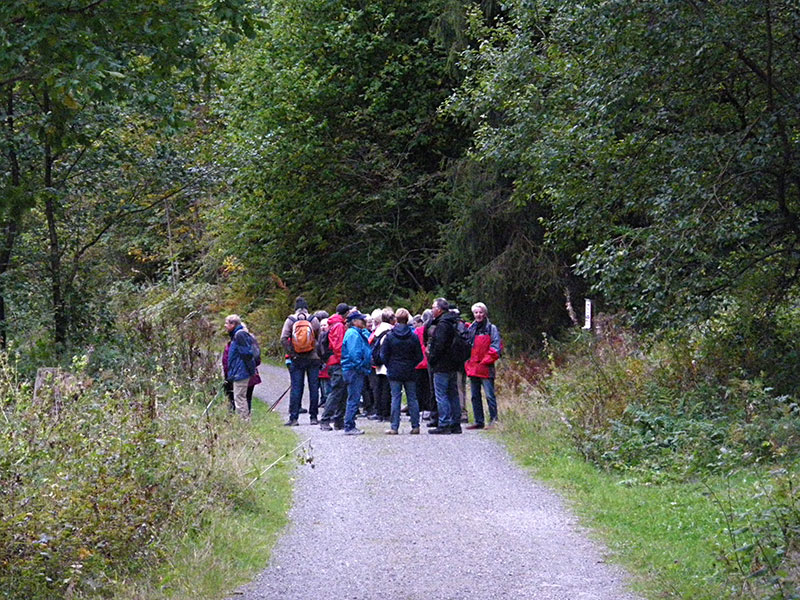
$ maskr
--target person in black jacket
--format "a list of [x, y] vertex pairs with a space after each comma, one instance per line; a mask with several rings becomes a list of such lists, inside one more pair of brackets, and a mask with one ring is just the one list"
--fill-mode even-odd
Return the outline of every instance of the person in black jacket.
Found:
[[433, 303], [431, 308], [434, 318], [430, 328], [435, 328], [431, 337], [428, 350], [428, 362], [433, 374], [433, 383], [438, 409], [438, 427], [428, 430], [432, 434], [442, 434], [461, 433], [460, 418], [461, 413], [457, 385], [457, 373], [462, 367], [458, 358], [453, 354], [452, 349], [453, 336], [457, 333], [458, 317], [449, 311], [449, 302], [443, 298], [437, 298]]
[[408, 310], [401, 308], [395, 313], [396, 325], [387, 334], [381, 345], [380, 352], [381, 360], [387, 369], [387, 374], [391, 392], [391, 426], [385, 433], [395, 435], [399, 432], [402, 391], [405, 388], [411, 423], [411, 434], [420, 434], [420, 414], [416, 391], [416, 366], [424, 359], [418, 336], [408, 325], [410, 314]]

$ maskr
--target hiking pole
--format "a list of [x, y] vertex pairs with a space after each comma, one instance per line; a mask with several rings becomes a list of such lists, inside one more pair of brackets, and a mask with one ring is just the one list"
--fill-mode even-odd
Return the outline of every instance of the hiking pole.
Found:
[[288, 393], [291, 388], [291, 384], [276, 401], [272, 404], [268, 410], [268, 412], [269, 412], [273, 411], [286, 394]]
[[206, 416], [213, 403], [215, 402], [216, 398], [220, 395], [219, 390], [212, 398], [211, 400], [206, 407], [206, 408], [201, 416]]

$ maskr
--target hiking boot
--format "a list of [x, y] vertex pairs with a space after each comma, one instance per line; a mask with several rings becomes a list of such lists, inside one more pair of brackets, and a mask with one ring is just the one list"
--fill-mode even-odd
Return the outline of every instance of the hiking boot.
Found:
[[462, 429], [460, 425], [460, 424], [457, 423], [450, 426], [450, 430], [452, 434], [460, 434], [462, 433]]
[[344, 434], [345, 435], [361, 435], [365, 433], [363, 430], [360, 430], [356, 428], [351, 428], [353, 429], [345, 429]]
[[430, 434], [441, 435], [449, 435], [452, 433], [450, 428], [448, 427], [435, 427], [437, 428], [432, 428], [428, 430], [429, 435]]
[[297, 426], [299, 425], [298, 420], [294, 419], [291, 419], [284, 423], [284, 426]]

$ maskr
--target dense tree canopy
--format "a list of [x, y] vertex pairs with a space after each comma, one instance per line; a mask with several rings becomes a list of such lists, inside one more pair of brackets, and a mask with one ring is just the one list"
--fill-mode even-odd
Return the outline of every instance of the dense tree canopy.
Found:
[[43, 1], [4, 3], [0, 10], [4, 48], [0, 58], [3, 127], [0, 262], [0, 322], [4, 339], [9, 301], [14, 322], [46, 323], [59, 344], [87, 326], [79, 315], [118, 282], [179, 284], [181, 280], [224, 273], [243, 283], [247, 299], [268, 297], [274, 287], [308, 294], [320, 306], [344, 298], [368, 304], [442, 294], [466, 304], [483, 299], [511, 337], [526, 345], [567, 323], [566, 296], [577, 300], [590, 285], [607, 307], [626, 311], [640, 326], [685, 325], [717, 317], [729, 325], [746, 314], [753, 345], [769, 334], [772, 356], [793, 356], [800, 228], [798, 8], [793, 2], [612, 2], [427, 0], [419, 2], [335, 0], [140, 3]]
[[511, 167], [516, 202], [526, 205], [544, 204], [552, 213], [545, 224], [552, 247], [578, 254], [577, 272], [585, 276], [616, 306], [629, 309], [638, 319], [671, 322], [701, 318], [734, 299], [753, 296], [773, 306], [795, 297], [800, 265], [797, 254], [800, 166], [797, 159], [800, 80], [798, 60], [798, 6], [790, 2], [540, 2], [514, 2], [510, 20], [487, 36], [487, 43], [469, 54], [471, 77], [452, 102], [481, 116], [473, 147], [481, 160], [498, 160]]
[[[176, 128], [182, 119], [186, 90], [198, 85], [211, 71], [220, 40], [233, 43], [240, 34], [252, 32], [252, 16], [244, 0], [186, 1], [162, 3], [110, 0], [80, 3], [62, 0], [44, 0], [35, 2], [9, 1], [0, 5], [0, 87], [3, 127], [0, 189], [5, 202], [1, 213], [4, 238], [0, 247], [0, 333], [5, 344], [7, 298], [15, 245], [23, 231], [28, 234], [34, 259], [21, 267], [46, 265], [44, 271], [34, 271], [37, 289], [40, 276], [48, 281], [50, 303], [41, 303], [25, 282], [34, 273], [27, 271], [21, 297], [34, 296], [36, 307], [52, 317], [54, 341], [61, 346], [67, 342], [78, 299], [87, 292], [77, 282], [85, 259], [111, 228], [131, 215], [149, 210], [187, 186], [185, 179], [171, 179], [171, 160], [159, 151], [150, 134], [164, 126]], [[22, 220], [28, 208], [34, 209], [27, 222]]]
[[246, 264], [248, 276], [262, 291], [273, 275], [307, 291], [347, 293], [368, 301], [381, 301], [408, 290], [431, 288], [432, 283], [424, 271], [426, 256], [435, 251], [438, 228], [447, 218], [446, 165], [464, 146], [468, 132], [436, 113], [454, 83], [448, 62], [450, 49], [442, 44], [448, 4], [440, 0], [417, 2], [273, 2], [265, 30], [236, 53], [232, 81], [222, 97], [221, 110], [230, 111], [227, 147], [237, 170], [225, 212], [225, 248]]

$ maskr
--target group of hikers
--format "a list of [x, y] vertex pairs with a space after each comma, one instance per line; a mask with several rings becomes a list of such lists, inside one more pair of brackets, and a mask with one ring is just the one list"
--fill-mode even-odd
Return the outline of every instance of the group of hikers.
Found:
[[[345, 435], [359, 435], [365, 433], [355, 425], [357, 417], [390, 423], [386, 435], [399, 434], [402, 412], [410, 416], [411, 434], [419, 434], [422, 419], [427, 419], [428, 433], [443, 435], [462, 433], [462, 423], [468, 423], [466, 395], [468, 379], [474, 420], [466, 429], [481, 429], [492, 426], [498, 420], [494, 363], [501, 357], [502, 343], [498, 328], [489, 321], [487, 306], [479, 301], [471, 307], [473, 321], [469, 324], [462, 319], [459, 311], [443, 298], [438, 298], [421, 314], [412, 316], [408, 310], [387, 307], [365, 314], [346, 303], [339, 303], [333, 316], [324, 311], [311, 312], [304, 297], [295, 299], [295, 311], [285, 319], [280, 338], [290, 376], [289, 417], [286, 426], [298, 426], [301, 412], [308, 413], [311, 425], [318, 425], [324, 431], [343, 430]], [[223, 354], [223, 369], [232, 409], [243, 418], [249, 418], [253, 388], [260, 380], [256, 366], [261, 361], [258, 345], [237, 314], [226, 317], [225, 326], [231, 339]], [[309, 388], [309, 408], [301, 408], [306, 380]], [[483, 394], [488, 407], [488, 424], [483, 407]], [[404, 391], [407, 407], [401, 407]]]

